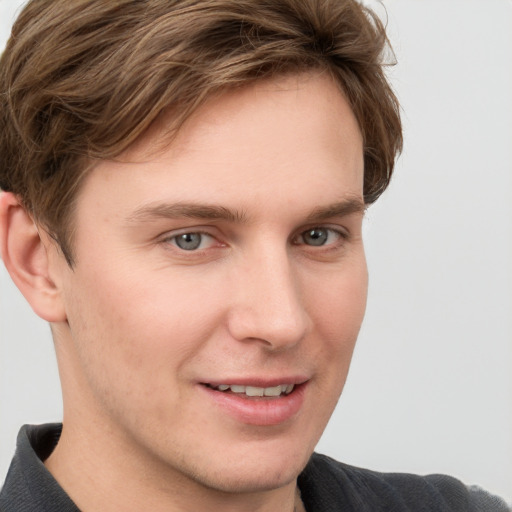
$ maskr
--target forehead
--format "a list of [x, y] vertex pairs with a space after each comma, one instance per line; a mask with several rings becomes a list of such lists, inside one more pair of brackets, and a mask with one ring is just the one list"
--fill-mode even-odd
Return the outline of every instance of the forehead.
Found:
[[362, 137], [356, 120], [340, 89], [328, 75], [316, 73], [287, 76], [255, 83], [236, 90], [229, 90], [208, 101], [191, 116], [170, 143], [166, 143], [166, 125], [172, 113], [164, 113], [144, 135], [115, 161], [101, 161], [86, 180], [82, 195], [91, 193], [99, 197], [108, 191], [115, 191], [116, 196], [109, 199], [114, 203], [122, 196], [125, 204], [136, 209], [143, 200], [165, 200], [168, 195], [174, 201], [199, 201], [204, 202], [228, 200], [232, 202], [241, 198], [260, 200], [269, 198], [269, 192], [276, 197], [297, 202], [305, 194], [313, 195], [322, 187], [317, 199], [324, 195], [326, 204], [337, 200], [336, 194], [362, 195], [363, 165]]
[[[315, 132], [327, 142], [338, 136], [344, 139], [350, 138], [356, 147], [363, 144], [358, 124], [339, 84], [334, 81], [327, 72], [312, 70], [308, 72], [279, 76], [273, 79], [265, 79], [246, 84], [238, 88], [224, 90], [209, 98], [204, 105], [193, 113], [177, 133], [169, 133], [168, 126], [172, 124], [173, 111], [163, 111], [146, 132], [140, 137], [120, 156], [119, 160], [128, 162], [157, 157], [171, 146], [173, 154], [195, 147], [198, 149], [202, 142], [205, 146], [210, 142], [215, 145], [215, 150], [232, 147], [234, 142], [245, 140], [247, 146], [254, 142], [253, 138], [266, 132], [271, 135], [272, 128], [284, 127], [280, 138], [284, 141], [289, 134], [297, 144], [301, 141], [297, 139], [303, 127], [302, 135], [309, 139], [313, 137]], [[293, 132], [289, 129], [291, 122], [295, 124]]]

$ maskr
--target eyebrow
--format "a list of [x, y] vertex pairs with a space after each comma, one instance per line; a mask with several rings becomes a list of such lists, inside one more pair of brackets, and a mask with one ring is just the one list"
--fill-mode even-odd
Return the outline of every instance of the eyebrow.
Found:
[[353, 214], [364, 214], [367, 207], [362, 198], [358, 197], [351, 197], [328, 205], [316, 208], [307, 216], [307, 222], [326, 220], [330, 218], [347, 216]]
[[149, 221], [160, 218], [165, 219], [173, 219], [186, 218], [212, 220], [222, 220], [237, 223], [245, 223], [247, 218], [244, 212], [226, 208], [222, 206], [212, 205], [206, 205], [191, 203], [176, 203], [172, 204], [162, 203], [156, 203], [143, 206], [135, 210], [127, 219], [129, 223], [137, 223]]
[[[218, 205], [207, 205], [192, 203], [175, 203], [171, 204], [163, 203], [155, 203], [142, 206], [129, 215], [127, 219], [128, 223], [142, 223], [151, 221], [157, 219], [174, 219], [185, 218], [211, 220], [221, 220], [236, 223], [248, 223], [248, 217], [244, 211], [234, 210]], [[306, 218], [306, 222], [316, 222], [335, 217], [341, 217], [356, 213], [365, 213], [366, 206], [362, 198], [357, 197], [349, 198], [324, 206], [318, 207], [308, 214]]]

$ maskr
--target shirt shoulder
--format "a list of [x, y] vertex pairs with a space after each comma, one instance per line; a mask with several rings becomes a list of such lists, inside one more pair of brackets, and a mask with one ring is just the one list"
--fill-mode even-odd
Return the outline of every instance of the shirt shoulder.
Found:
[[43, 462], [53, 449], [58, 440], [61, 430], [61, 425], [57, 424], [35, 426], [24, 426], [19, 432], [16, 451], [12, 461], [3, 487], [0, 491], [0, 512], [80, 512], [76, 506], [45, 467]]
[[402, 473], [382, 473], [352, 466], [338, 462], [324, 455], [314, 454], [299, 479], [299, 485], [304, 503], [308, 512], [324, 512], [338, 510], [364, 512], [498, 512], [510, 512], [509, 508], [503, 500], [475, 487], [468, 487], [455, 478], [443, 475], [422, 476]]

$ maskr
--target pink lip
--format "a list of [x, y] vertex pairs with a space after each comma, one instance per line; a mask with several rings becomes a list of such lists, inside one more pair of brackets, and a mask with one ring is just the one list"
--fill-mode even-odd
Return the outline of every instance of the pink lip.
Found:
[[[260, 398], [248, 397], [242, 394], [228, 393], [217, 391], [205, 385], [200, 385], [200, 387], [208, 396], [213, 403], [239, 422], [246, 424], [262, 426], [270, 426], [282, 424], [297, 414], [301, 408], [304, 401], [305, 390], [307, 386], [307, 381], [297, 385], [289, 395], [284, 395], [274, 398], [262, 397]], [[237, 380], [232, 382], [241, 385], [263, 387], [270, 387], [288, 382], [294, 383], [294, 380], [290, 381], [286, 379], [272, 384], [270, 380], [265, 380], [264, 384], [257, 380], [252, 379], [246, 383], [241, 380]], [[214, 387], [219, 384], [211, 383]]]
[[285, 384], [291, 384], [298, 385], [306, 382], [309, 378], [302, 376], [295, 376], [283, 377], [267, 378], [264, 379], [256, 377], [239, 377], [225, 378], [219, 381], [211, 380], [203, 381], [212, 387], [218, 386], [222, 384], [233, 384], [245, 386], [252, 386], [265, 388]]

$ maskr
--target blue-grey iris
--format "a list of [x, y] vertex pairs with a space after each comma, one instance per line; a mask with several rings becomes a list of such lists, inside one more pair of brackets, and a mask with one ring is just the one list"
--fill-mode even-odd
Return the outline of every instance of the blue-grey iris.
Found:
[[308, 245], [317, 246], [321, 246], [325, 244], [328, 238], [328, 231], [325, 229], [314, 228], [303, 233], [303, 238], [304, 242]]
[[193, 250], [197, 249], [200, 245], [202, 240], [202, 235], [199, 233], [185, 233], [180, 235], [176, 236], [176, 245], [180, 248], [184, 250]]

